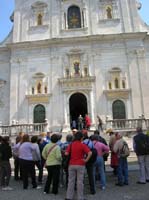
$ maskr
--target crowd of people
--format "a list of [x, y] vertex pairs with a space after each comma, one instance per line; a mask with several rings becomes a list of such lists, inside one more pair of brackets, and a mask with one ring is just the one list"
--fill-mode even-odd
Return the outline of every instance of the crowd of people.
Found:
[[[10, 158], [14, 157], [14, 177], [15, 181], [21, 181], [23, 190], [28, 189], [30, 183], [29, 178], [31, 179], [32, 189], [40, 189], [43, 182], [43, 169], [46, 167], [47, 173], [46, 181], [43, 186], [43, 190], [44, 194], [50, 194], [48, 193], [58, 194], [59, 187], [66, 187], [66, 200], [72, 200], [76, 189], [78, 200], [84, 200], [84, 175], [86, 169], [90, 190], [90, 194], [94, 195], [96, 192], [96, 188], [100, 188], [102, 190], [106, 190], [106, 179], [105, 162], [111, 152], [111, 166], [113, 169], [113, 175], [118, 177], [117, 178], [116, 186], [120, 186], [129, 185], [128, 163], [127, 160], [129, 153], [128, 145], [120, 133], [115, 133], [110, 129], [108, 132], [110, 136], [109, 145], [106, 141], [100, 134], [99, 130], [94, 131], [92, 135], [88, 136], [88, 130], [86, 129], [79, 130], [73, 129], [71, 134], [67, 134], [65, 142], [62, 142], [62, 134], [52, 133], [47, 133], [46, 135], [43, 133], [38, 136], [29, 136], [28, 134], [20, 133], [16, 138], [16, 142], [12, 147], [8, 136], [0, 137], [0, 183], [2, 190], [13, 190], [10, 186], [11, 170]], [[139, 127], [136, 135], [133, 139], [133, 146], [138, 159], [139, 169], [140, 174], [139, 177], [138, 184], [144, 184], [149, 182], [149, 136], [143, 133], [141, 128]], [[64, 162], [67, 157], [68, 160], [68, 166], [64, 166]], [[36, 166], [38, 170], [34, 170]]]

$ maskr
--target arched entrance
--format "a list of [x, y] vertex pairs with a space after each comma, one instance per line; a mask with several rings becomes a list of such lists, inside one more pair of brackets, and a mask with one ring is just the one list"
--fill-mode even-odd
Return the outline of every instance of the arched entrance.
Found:
[[82, 114], [82, 117], [86, 116], [84, 115], [88, 113], [87, 106], [87, 99], [84, 94], [80, 93], [76, 93], [72, 95], [71, 96], [69, 100], [70, 117], [70, 124], [74, 119], [76, 122], [80, 114], [81, 116]]
[[34, 123], [44, 123], [45, 121], [46, 116], [45, 115], [45, 107], [43, 105], [39, 104], [35, 106], [34, 111]]
[[120, 100], [116, 100], [115, 102], [114, 100], [112, 107], [113, 115], [113, 119], [126, 119], [126, 115], [125, 106], [124, 102]]

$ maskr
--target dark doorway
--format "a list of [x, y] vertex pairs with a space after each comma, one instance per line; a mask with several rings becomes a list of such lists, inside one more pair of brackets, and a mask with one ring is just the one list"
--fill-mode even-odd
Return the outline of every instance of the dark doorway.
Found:
[[88, 113], [87, 106], [87, 100], [85, 96], [86, 95], [84, 95], [80, 93], [76, 93], [72, 95], [69, 100], [70, 117], [70, 124], [74, 119], [76, 122], [80, 114], [81, 115], [82, 115], [83, 118], [86, 116], [84, 115]]
[[34, 109], [34, 123], [44, 123], [45, 121], [46, 116], [45, 115], [45, 107], [43, 105], [39, 104], [40, 105], [36, 105]]

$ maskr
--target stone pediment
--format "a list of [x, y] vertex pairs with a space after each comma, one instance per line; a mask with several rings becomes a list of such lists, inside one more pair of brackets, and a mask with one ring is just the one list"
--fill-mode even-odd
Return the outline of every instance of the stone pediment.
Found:
[[92, 90], [92, 83], [94, 83], [96, 78], [94, 77], [96, 76], [89, 76], [87, 77], [80, 77], [64, 78], [60, 78], [59, 81], [60, 85], [61, 83], [62, 89], [63, 91], [67, 91], [80, 90]]
[[103, 91], [107, 98], [107, 99], [111, 99], [109, 100], [119, 98], [125, 99], [128, 99], [129, 97], [129, 95], [131, 91], [130, 89], [112, 89], [110, 90], [105, 90]]

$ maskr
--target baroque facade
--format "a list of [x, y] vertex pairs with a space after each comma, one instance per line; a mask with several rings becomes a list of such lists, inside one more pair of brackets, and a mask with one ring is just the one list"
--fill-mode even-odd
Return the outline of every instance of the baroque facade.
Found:
[[42, 123], [47, 119], [51, 129], [69, 129], [71, 121], [77, 118], [81, 114], [83, 117], [87, 112], [91, 118], [92, 126], [96, 126], [96, 118], [98, 114], [104, 121], [107, 117], [110, 119], [129, 119], [138, 118], [141, 114], [149, 118], [149, 36], [148, 34], [149, 28], [141, 19], [138, 12], [141, 6], [139, 2], [135, 0], [39, 0], [15, 0], [15, 9], [11, 19], [13, 22], [13, 28], [9, 35], [0, 45], [0, 120], [2, 124], [10, 125], [14, 120], [20, 123]]

